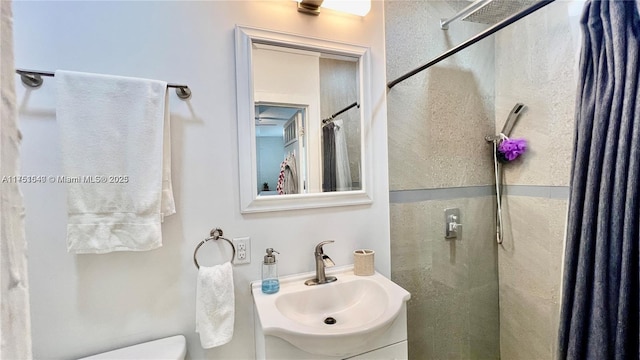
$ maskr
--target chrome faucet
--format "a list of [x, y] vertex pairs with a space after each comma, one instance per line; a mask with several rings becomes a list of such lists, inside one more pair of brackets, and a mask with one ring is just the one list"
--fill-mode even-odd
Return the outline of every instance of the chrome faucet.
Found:
[[322, 246], [326, 244], [333, 243], [333, 239], [319, 243], [315, 248], [314, 254], [316, 265], [316, 278], [310, 279], [305, 281], [305, 285], [309, 286], [314, 285], [324, 284], [336, 281], [338, 279], [333, 276], [326, 276], [325, 272], [325, 268], [334, 266], [335, 264], [331, 258], [328, 255], [324, 254]]

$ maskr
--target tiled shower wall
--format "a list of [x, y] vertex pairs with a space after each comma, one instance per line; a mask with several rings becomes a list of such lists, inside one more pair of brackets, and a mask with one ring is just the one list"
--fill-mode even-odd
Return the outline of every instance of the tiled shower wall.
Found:
[[[558, 318], [563, 243], [572, 148], [573, 119], [580, 34], [578, 26], [583, 1], [564, 1], [554, 3], [513, 25], [394, 87], [388, 94], [388, 104], [392, 278], [413, 293], [409, 305], [409, 354], [411, 359], [550, 359], [554, 357]], [[385, 1], [387, 77], [392, 80], [483, 30], [483, 25], [455, 21], [447, 32], [439, 29], [439, 19], [449, 17], [459, 9], [459, 1]], [[511, 135], [528, 139], [530, 149], [524, 158], [505, 167], [504, 244], [498, 247], [494, 240], [493, 171], [490, 148], [482, 138], [500, 128], [517, 101], [528, 106]], [[445, 240], [443, 208], [460, 207], [464, 233], [455, 241]]]
[[500, 313], [500, 342], [502, 359], [553, 359], [556, 348], [564, 232], [566, 220], [569, 178], [573, 143], [574, 107], [577, 85], [577, 70], [580, 41], [579, 20], [583, 1], [557, 1], [498, 33], [495, 38], [496, 54], [495, 85], [496, 93], [496, 127], [501, 128], [515, 102], [523, 102], [527, 107], [515, 128], [512, 137], [522, 137], [528, 140], [530, 149], [523, 160], [505, 167], [505, 182], [508, 186], [505, 201], [505, 236], [503, 245], [499, 249]]
[[[392, 279], [411, 292], [412, 297], [408, 304], [409, 358], [414, 359], [497, 359], [499, 355], [499, 323], [497, 249], [492, 239], [493, 197], [489, 190], [492, 183], [491, 149], [483, 137], [494, 132], [494, 42], [488, 39], [396, 86], [388, 92], [388, 120]], [[385, 1], [387, 79], [391, 80], [420, 65], [484, 29], [484, 24], [458, 23], [446, 32], [439, 29], [439, 19], [455, 13], [457, 9], [442, 1], [402, 1]], [[445, 240], [444, 235], [444, 208], [460, 207], [463, 228], [461, 236], [455, 240]]]

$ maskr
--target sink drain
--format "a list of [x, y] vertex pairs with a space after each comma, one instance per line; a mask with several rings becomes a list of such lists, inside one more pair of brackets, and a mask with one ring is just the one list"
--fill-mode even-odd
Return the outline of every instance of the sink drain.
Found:
[[336, 324], [337, 320], [335, 318], [331, 317], [328, 317], [324, 319], [324, 323], [330, 325]]

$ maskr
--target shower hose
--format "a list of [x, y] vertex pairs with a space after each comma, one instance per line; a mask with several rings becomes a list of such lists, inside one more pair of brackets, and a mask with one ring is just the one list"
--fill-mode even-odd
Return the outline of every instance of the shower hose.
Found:
[[502, 200], [501, 185], [501, 173], [502, 167], [498, 160], [497, 154], [498, 148], [498, 140], [493, 140], [493, 149], [494, 167], [496, 190], [496, 202], [497, 206], [496, 211], [496, 240], [498, 244], [502, 244], [503, 240], [502, 208], [501, 207]]

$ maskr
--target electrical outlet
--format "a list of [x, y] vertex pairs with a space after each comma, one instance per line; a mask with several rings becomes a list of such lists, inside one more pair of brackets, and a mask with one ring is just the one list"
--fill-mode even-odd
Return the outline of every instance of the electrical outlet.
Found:
[[250, 237], [244, 237], [240, 238], [234, 238], [232, 239], [234, 246], [236, 250], [236, 255], [233, 264], [245, 264], [250, 263]]

